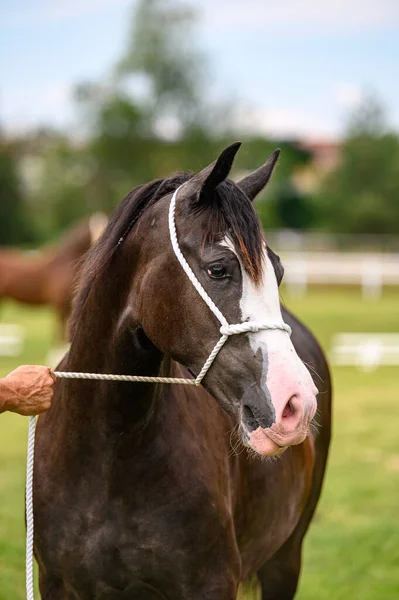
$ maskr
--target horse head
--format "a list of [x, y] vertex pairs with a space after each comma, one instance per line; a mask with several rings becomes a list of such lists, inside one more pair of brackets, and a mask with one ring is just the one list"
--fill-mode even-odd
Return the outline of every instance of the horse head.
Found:
[[[269, 181], [278, 158], [279, 151], [274, 152], [264, 165], [237, 184], [227, 178], [239, 145], [234, 144], [223, 151], [216, 161], [191, 178], [187, 178], [176, 193], [176, 230], [179, 247], [200, 284], [230, 324], [247, 322], [270, 323], [282, 322], [278, 288], [283, 274], [279, 258], [268, 248], [252, 201]], [[288, 446], [301, 443], [307, 435], [310, 423], [316, 411], [316, 388], [308, 370], [298, 356], [287, 332], [281, 329], [265, 329], [230, 336], [201, 383], [214, 398], [239, 424], [244, 443], [263, 456], [278, 454]], [[183, 365], [193, 376], [197, 376], [220, 336], [220, 323], [196, 290], [179, 263], [171, 245], [168, 217], [172, 194], [161, 186], [157, 189], [158, 200], [146, 208], [135, 226], [135, 234], [129, 242], [136, 257], [132, 289], [125, 312], [133, 326], [141, 328], [146, 341]]]
[[[176, 195], [176, 228], [179, 247], [199, 282], [229, 323], [282, 321], [278, 289], [282, 276], [282, 268], [278, 257], [268, 249], [252, 201], [269, 181], [278, 158], [279, 151], [274, 152], [264, 165], [237, 184], [227, 178], [239, 143], [226, 148], [216, 161], [182, 184]], [[244, 443], [263, 455], [275, 455], [290, 445], [302, 443], [307, 434], [310, 423], [315, 414], [317, 390], [307, 369], [298, 356], [286, 330], [265, 330], [247, 332], [229, 337], [201, 383], [221, 406], [239, 423]], [[131, 302], [128, 308], [130, 316], [152, 344], [188, 369], [196, 377], [220, 336], [220, 323], [196, 290], [179, 263], [172, 249], [168, 224], [168, 211], [172, 194], [167, 193], [146, 210], [137, 224], [134, 244], [137, 257]]]

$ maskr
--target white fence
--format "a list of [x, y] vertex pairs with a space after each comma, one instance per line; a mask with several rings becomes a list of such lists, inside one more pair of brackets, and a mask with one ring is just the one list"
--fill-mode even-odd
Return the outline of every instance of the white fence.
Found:
[[25, 333], [24, 328], [16, 324], [0, 324], [0, 356], [5, 356], [12, 357], [19, 356], [23, 349]]
[[376, 368], [381, 365], [391, 366], [395, 366], [399, 365], [399, 333], [340, 333], [335, 335], [332, 341], [332, 354], [331, 356], [333, 364], [341, 366], [356, 366], [364, 370], [371, 370]]
[[395, 285], [399, 287], [399, 253], [354, 253], [332, 252], [284, 252], [279, 253], [285, 269], [284, 281], [289, 289], [296, 294], [302, 294], [306, 293], [308, 286], [313, 284], [320, 285], [360, 285], [364, 298], [375, 299], [380, 297], [383, 287]]

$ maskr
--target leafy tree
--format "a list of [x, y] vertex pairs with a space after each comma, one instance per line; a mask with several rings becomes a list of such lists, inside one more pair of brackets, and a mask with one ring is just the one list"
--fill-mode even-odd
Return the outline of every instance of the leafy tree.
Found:
[[97, 198], [92, 204], [88, 185], [93, 175], [94, 166], [91, 157], [87, 154], [86, 149], [74, 144], [65, 136], [52, 132], [43, 143], [36, 139], [31, 142], [39, 156], [40, 167], [38, 180], [35, 187], [31, 189], [26, 203], [29, 207], [30, 223], [35, 228], [40, 242], [45, 242], [50, 239], [56, 239], [64, 229], [70, 226], [82, 217], [89, 214], [97, 209]]
[[126, 52], [117, 65], [117, 74], [124, 78], [128, 76], [141, 76], [144, 80], [148, 93], [146, 98], [154, 119], [158, 121], [163, 118], [174, 118], [183, 129], [199, 122], [199, 115], [201, 111], [201, 86], [204, 74], [204, 59], [194, 45], [196, 17], [193, 7], [168, 0], [139, 0], [134, 12]]
[[375, 100], [369, 98], [352, 116], [349, 123], [347, 135], [342, 147], [340, 163], [327, 179], [320, 193], [320, 199], [324, 215], [324, 221], [327, 227], [334, 231], [354, 233], [399, 233], [399, 138], [396, 134], [388, 132], [383, 110]]
[[315, 213], [312, 204], [307, 196], [298, 190], [290, 179], [285, 179], [278, 187], [275, 206], [275, 211], [279, 227], [297, 230], [305, 230], [310, 228], [315, 223]]
[[[84, 126], [89, 134], [85, 151], [91, 162], [90, 177], [84, 189], [92, 209], [111, 210], [134, 185], [180, 170], [198, 170], [211, 161], [223, 147], [231, 142], [233, 137], [226, 126], [226, 117], [220, 107], [208, 106], [203, 95], [206, 66], [204, 58], [195, 45], [196, 14], [190, 7], [172, 0], [138, 0], [133, 15], [126, 51], [116, 66], [114, 75], [104, 84], [84, 83], [77, 87], [76, 94], [84, 116]], [[247, 140], [238, 156], [236, 170], [251, 169], [265, 161], [268, 154], [275, 148], [261, 137]], [[282, 165], [276, 179], [288, 178], [293, 166], [305, 156], [293, 144], [285, 143]], [[60, 196], [58, 192], [52, 197], [69, 198], [73, 191], [68, 188]], [[60, 204], [69, 215], [68, 199]], [[173, 134], [165, 135], [166, 126], [174, 128]]]
[[[134, 12], [126, 51], [116, 67], [116, 76], [110, 77], [108, 83], [101, 85], [90, 83], [81, 84], [76, 90], [76, 97], [83, 111], [85, 126], [89, 133], [89, 139], [86, 150], [92, 159], [94, 167], [90, 181], [87, 187], [89, 196], [96, 199], [97, 208], [110, 210], [130, 188], [140, 183], [182, 168], [196, 168], [199, 161], [207, 161], [212, 153], [213, 142], [209, 124], [210, 118], [205, 118], [206, 111], [201, 108], [201, 80], [204, 62], [193, 44], [196, 16], [192, 9], [171, 0], [139, 0]], [[146, 94], [142, 95], [143, 81], [147, 90]], [[165, 130], [171, 127], [175, 130], [165, 135]]]
[[281, 155], [271, 181], [258, 197], [256, 201], [257, 208], [263, 225], [266, 230], [279, 228], [306, 229], [313, 224], [315, 217], [313, 208], [307, 198], [297, 190], [291, 180], [292, 174], [295, 169], [308, 163], [311, 158], [310, 153], [302, 149], [293, 141], [272, 142], [263, 138], [246, 139], [238, 156], [237, 165], [239, 169], [251, 170], [262, 164], [277, 147], [281, 147]]
[[0, 141], [0, 245], [8, 245], [29, 242], [34, 238], [33, 232], [27, 227], [26, 210], [24, 203], [23, 187], [20, 175], [18, 169], [17, 159], [12, 150], [7, 144]]

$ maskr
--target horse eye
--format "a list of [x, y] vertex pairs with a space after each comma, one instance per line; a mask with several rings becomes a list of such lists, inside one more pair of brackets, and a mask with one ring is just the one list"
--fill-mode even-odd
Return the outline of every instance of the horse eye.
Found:
[[208, 267], [207, 268], [207, 272], [210, 277], [216, 279], [221, 279], [227, 277], [227, 272], [225, 267], [221, 264], [215, 264]]

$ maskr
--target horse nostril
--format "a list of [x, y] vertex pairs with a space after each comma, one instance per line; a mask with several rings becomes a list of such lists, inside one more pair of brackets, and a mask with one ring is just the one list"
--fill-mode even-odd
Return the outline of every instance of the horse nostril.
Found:
[[292, 401], [292, 398], [290, 398], [290, 399], [287, 403], [282, 413], [282, 419], [287, 419], [294, 416], [296, 411]]
[[259, 425], [256, 419], [250, 406], [244, 404], [243, 409], [243, 419], [251, 431], [257, 429]]
[[255, 430], [259, 427], [265, 429], [271, 427], [275, 419], [275, 415], [273, 409], [271, 412], [267, 406], [262, 409], [264, 410], [259, 409], [256, 405], [253, 409], [249, 404], [243, 404], [243, 412], [242, 417], [248, 427], [251, 431]]

